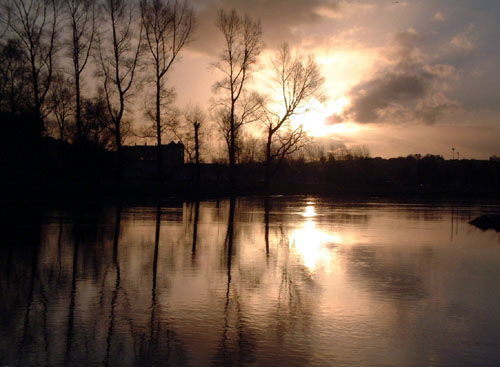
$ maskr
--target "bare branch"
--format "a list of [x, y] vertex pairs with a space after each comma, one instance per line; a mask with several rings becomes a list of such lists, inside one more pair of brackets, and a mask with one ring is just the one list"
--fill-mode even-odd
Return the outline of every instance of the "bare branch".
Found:
[[233, 188], [236, 183], [235, 169], [237, 154], [240, 149], [238, 146], [241, 135], [241, 128], [244, 124], [255, 121], [255, 114], [259, 105], [255, 97], [245, 92], [258, 57], [262, 48], [262, 33], [260, 21], [254, 21], [246, 15], [242, 17], [234, 9], [230, 12], [219, 11], [216, 23], [217, 27], [223, 34], [225, 42], [224, 48], [214, 66], [223, 72], [225, 77], [214, 85], [214, 92], [218, 93], [221, 101], [226, 101], [215, 113], [218, 119], [219, 129], [227, 144], [231, 175]]
[[104, 22], [106, 26], [98, 37], [100, 69], [99, 73], [103, 78], [103, 86], [107, 107], [114, 124], [113, 132], [115, 137], [116, 150], [121, 151], [125, 131], [122, 132], [123, 118], [128, 98], [132, 95], [131, 91], [141, 54], [142, 22], [134, 22], [133, 14], [135, 9], [131, 0], [103, 0], [102, 10], [105, 18]]
[[308, 103], [313, 99], [322, 100], [324, 79], [321, 75], [319, 67], [311, 54], [306, 58], [299, 53], [291, 51], [287, 44], [282, 44], [277, 56], [271, 61], [274, 70], [276, 89], [281, 91], [281, 101], [266, 101], [262, 105], [263, 117], [261, 121], [267, 133], [266, 154], [266, 185], [269, 185], [273, 172], [272, 167], [275, 162], [277, 167], [286, 156], [292, 154], [298, 150], [307, 137], [302, 125], [293, 126], [290, 119], [294, 115], [303, 113], [308, 110]]

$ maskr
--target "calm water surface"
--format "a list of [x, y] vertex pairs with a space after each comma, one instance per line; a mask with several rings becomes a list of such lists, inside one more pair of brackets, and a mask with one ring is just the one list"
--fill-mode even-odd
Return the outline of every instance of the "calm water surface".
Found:
[[478, 214], [500, 212], [500, 205], [494, 203], [450, 204], [424, 204], [370, 201], [358, 202], [335, 201], [319, 197], [275, 197], [268, 200], [257, 198], [213, 201], [165, 203], [160, 206], [85, 206], [57, 209], [17, 208], [3, 220], [0, 253], [0, 365], [19, 366], [240, 366], [500, 366], [500, 237], [496, 232], [478, 230], [467, 223]]

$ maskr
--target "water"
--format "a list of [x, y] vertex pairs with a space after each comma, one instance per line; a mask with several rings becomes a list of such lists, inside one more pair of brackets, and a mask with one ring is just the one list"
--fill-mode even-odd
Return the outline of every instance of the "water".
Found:
[[0, 365], [19, 366], [240, 366], [500, 366], [500, 237], [495, 231], [482, 231], [467, 224], [475, 215], [500, 211], [499, 203], [427, 204], [376, 201], [348, 202], [316, 197], [275, 197], [266, 202], [263, 198], [242, 198], [234, 201], [172, 202], [160, 206], [76, 206], [52, 209], [18, 207], [4, 218], [0, 251]]

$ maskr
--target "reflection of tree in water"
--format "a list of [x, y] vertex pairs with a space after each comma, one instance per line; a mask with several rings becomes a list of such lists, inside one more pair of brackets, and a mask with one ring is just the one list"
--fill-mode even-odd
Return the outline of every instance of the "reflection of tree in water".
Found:
[[74, 335], [74, 322], [75, 302], [77, 290], [76, 285], [77, 278], [78, 272], [78, 261], [80, 238], [82, 230], [77, 226], [81, 223], [77, 223], [75, 230], [74, 236], [75, 240], [73, 251], [73, 265], [71, 287], [69, 307], [68, 316], [68, 324], [66, 342], [66, 347], [65, 360], [64, 365], [67, 366], [71, 364], [70, 356], [71, 354], [72, 343]]
[[198, 226], [199, 218], [200, 204], [199, 200], [196, 200], [194, 204], [194, 208], [193, 229], [192, 239], [191, 254], [191, 265], [193, 269], [197, 266], [196, 255], [197, 246], [198, 234]]
[[228, 223], [226, 237], [224, 243], [225, 255], [224, 257], [227, 269], [227, 283], [224, 308], [224, 323], [220, 342], [213, 360], [213, 365], [218, 366], [227, 366], [240, 365], [243, 363], [255, 363], [256, 359], [255, 354], [255, 338], [247, 326], [244, 320], [241, 301], [236, 287], [231, 287], [232, 271], [232, 263], [234, 254], [233, 249], [235, 233], [235, 221], [236, 199], [231, 196], [230, 201]]
[[277, 302], [275, 312], [272, 316], [275, 324], [277, 343], [291, 354], [284, 356], [292, 365], [307, 365], [313, 356], [313, 342], [311, 337], [316, 293], [317, 289], [312, 278], [311, 270], [303, 264], [297, 262], [295, 256], [291, 250], [290, 234], [281, 227], [274, 237], [278, 239], [276, 246], [276, 266], [279, 266], [279, 285]]
[[149, 335], [147, 335], [146, 330], [133, 332], [135, 357], [134, 365], [139, 366], [152, 366], [157, 365], [162, 366], [171, 364], [179, 366], [185, 365], [187, 361], [187, 354], [183, 342], [180, 341], [175, 332], [171, 328], [168, 320], [165, 316], [169, 310], [162, 309], [158, 301], [158, 275], [159, 253], [162, 210], [159, 204], [156, 209], [155, 235], [152, 268], [151, 303], [150, 307], [151, 311], [149, 325]]

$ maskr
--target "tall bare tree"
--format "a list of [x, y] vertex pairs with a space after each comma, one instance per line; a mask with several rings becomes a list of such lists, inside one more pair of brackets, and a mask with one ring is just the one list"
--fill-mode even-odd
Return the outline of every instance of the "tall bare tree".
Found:
[[285, 157], [299, 150], [306, 137], [302, 123], [295, 127], [290, 120], [292, 116], [306, 112], [310, 101], [315, 98], [321, 101], [322, 97], [322, 88], [324, 81], [319, 67], [311, 54], [307, 57], [297, 52], [292, 52], [286, 43], [280, 47], [278, 55], [272, 62], [274, 70], [276, 90], [280, 92], [280, 99], [266, 101], [262, 104], [264, 113], [262, 121], [265, 127], [267, 136], [266, 141], [266, 154], [265, 185], [269, 186], [274, 172], [273, 168], [278, 167]]
[[171, 91], [165, 86], [167, 74], [183, 47], [188, 43], [191, 38], [195, 24], [195, 18], [193, 9], [186, 1], [172, 0], [141, 0], [141, 17], [144, 30], [145, 39], [150, 61], [149, 66], [154, 70], [155, 100], [155, 114], [154, 119], [156, 126], [157, 152], [158, 176], [161, 183], [163, 180], [163, 164], [161, 151], [162, 139], [162, 99], [168, 99], [172, 95]]
[[103, 79], [103, 89], [109, 114], [113, 123], [112, 131], [115, 138], [115, 148], [118, 154], [118, 175], [121, 176], [122, 165], [121, 154], [123, 141], [122, 126], [127, 99], [131, 96], [132, 86], [135, 79], [141, 49], [142, 27], [141, 22], [135, 22], [134, 13], [135, 9], [131, 0], [103, 0], [102, 8], [104, 17], [102, 31], [98, 38], [99, 47], [100, 73]]
[[46, 98], [49, 92], [55, 67], [55, 56], [58, 49], [58, 34], [59, 0], [10, 0], [4, 4], [2, 11], [6, 14], [9, 21], [9, 28], [12, 34], [19, 42], [23, 56], [30, 68], [31, 80], [31, 94], [33, 113], [33, 117], [37, 125], [37, 135], [41, 136], [45, 129], [44, 120], [48, 112], [46, 104]]
[[216, 24], [218, 28], [223, 34], [225, 43], [223, 49], [215, 66], [224, 74], [224, 78], [214, 85], [214, 91], [221, 96], [216, 104], [219, 125], [227, 144], [230, 168], [231, 182], [234, 189], [236, 185], [236, 164], [238, 132], [244, 124], [250, 122], [257, 106], [256, 99], [246, 94], [247, 86], [262, 47], [262, 33], [260, 21], [255, 21], [246, 16], [240, 16], [234, 9], [228, 13], [223, 10], [219, 11]]
[[96, 0], [63, 0], [63, 9], [66, 16], [71, 33], [71, 37], [68, 41], [68, 48], [72, 63], [72, 72], [75, 107], [75, 121], [76, 129], [75, 142], [80, 143], [82, 139], [82, 108], [81, 103], [82, 75], [88, 63], [93, 46], [95, 41], [97, 24], [96, 7], [97, 7]]

